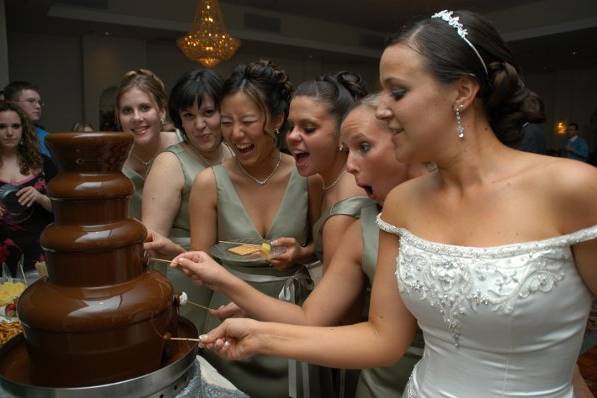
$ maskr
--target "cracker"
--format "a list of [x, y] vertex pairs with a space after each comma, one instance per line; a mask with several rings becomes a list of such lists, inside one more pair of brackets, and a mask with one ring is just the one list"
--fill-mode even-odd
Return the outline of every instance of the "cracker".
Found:
[[240, 244], [242, 245], [235, 246], [227, 249], [228, 251], [238, 255], [243, 256], [253, 254], [261, 251], [261, 250], [260, 246], [253, 244]]

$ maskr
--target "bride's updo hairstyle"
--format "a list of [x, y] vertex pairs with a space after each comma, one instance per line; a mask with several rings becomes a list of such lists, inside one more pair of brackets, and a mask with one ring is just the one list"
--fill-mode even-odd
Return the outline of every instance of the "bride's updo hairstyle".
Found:
[[304, 96], [313, 98], [323, 103], [327, 106], [328, 110], [336, 119], [338, 129], [347, 112], [352, 109], [355, 103], [368, 94], [366, 86], [363, 80], [359, 75], [345, 71], [341, 71], [322, 75], [314, 80], [307, 81], [300, 84], [293, 97]]
[[539, 98], [526, 87], [520, 75], [519, 69], [513, 59], [511, 52], [493, 25], [478, 14], [468, 11], [456, 11], [451, 14], [451, 18], [459, 17], [458, 22], [466, 32], [466, 38], [470, 44], [460, 36], [458, 28], [441, 17], [426, 18], [398, 35], [390, 39], [389, 46], [398, 43], [405, 43], [424, 57], [431, 72], [439, 82], [446, 84], [453, 82], [464, 76], [474, 76], [481, 86], [478, 96], [483, 102], [488, 121], [500, 141], [508, 145], [516, 144], [522, 137], [521, 128], [524, 123], [533, 119]]
[[275, 132], [265, 130], [270, 118], [284, 114], [282, 126], [280, 130], [284, 129], [286, 125], [291, 97], [293, 88], [285, 71], [284, 71], [268, 60], [259, 60], [261, 61], [238, 65], [233, 71], [231, 75], [224, 83], [222, 98], [241, 92], [248, 96], [255, 103], [265, 116], [264, 131], [275, 138]]

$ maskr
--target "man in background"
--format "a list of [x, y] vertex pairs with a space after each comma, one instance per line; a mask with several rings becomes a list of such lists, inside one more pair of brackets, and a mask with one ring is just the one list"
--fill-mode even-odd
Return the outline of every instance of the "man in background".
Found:
[[39, 127], [39, 122], [41, 118], [43, 103], [40, 94], [39, 89], [31, 83], [24, 81], [13, 81], [3, 89], [4, 100], [15, 103], [17, 105], [21, 108], [35, 126], [38, 140], [40, 153], [50, 157], [50, 153], [45, 143], [45, 139], [49, 132]]
[[565, 144], [563, 152], [563, 156], [568, 158], [573, 159], [579, 160], [585, 162], [588, 160], [589, 154], [589, 148], [586, 142], [583, 138], [579, 136], [578, 131], [578, 123], [570, 122], [567, 127], [567, 135], [568, 137]]

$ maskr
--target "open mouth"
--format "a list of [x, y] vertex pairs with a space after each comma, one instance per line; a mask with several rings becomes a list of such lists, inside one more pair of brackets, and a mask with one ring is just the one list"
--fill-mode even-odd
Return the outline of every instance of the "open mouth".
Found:
[[298, 164], [302, 164], [309, 158], [310, 154], [310, 153], [303, 151], [298, 150], [294, 150], [293, 152], [292, 150], [292, 154], [295, 159], [295, 162]]
[[255, 145], [253, 144], [237, 144], [235, 145], [236, 151], [240, 154], [246, 154], [252, 151], [255, 147]]

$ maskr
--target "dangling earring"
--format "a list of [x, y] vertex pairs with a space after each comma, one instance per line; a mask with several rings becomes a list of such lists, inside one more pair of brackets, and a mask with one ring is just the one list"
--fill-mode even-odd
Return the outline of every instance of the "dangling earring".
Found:
[[340, 143], [338, 146], [338, 152], [342, 152], [344, 150], [344, 146], [343, 143]]
[[161, 118], [160, 121], [161, 128], [159, 129], [163, 130], [165, 127], [165, 122], [166, 122], [165, 118]]
[[456, 107], [455, 113], [456, 117], [456, 125], [457, 123], [456, 129], [458, 134], [458, 138], [461, 140], [465, 139], [464, 138], [464, 126], [462, 121], [461, 112], [463, 108], [463, 107], [462, 103]]
[[280, 133], [280, 132], [278, 128], [276, 128], [274, 129], [274, 133], [277, 137]]

